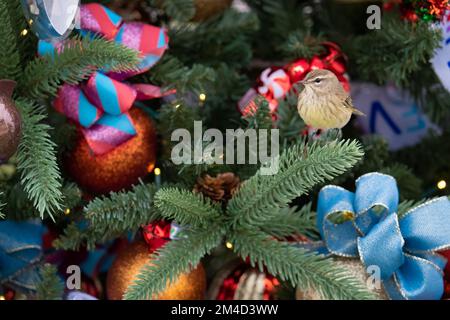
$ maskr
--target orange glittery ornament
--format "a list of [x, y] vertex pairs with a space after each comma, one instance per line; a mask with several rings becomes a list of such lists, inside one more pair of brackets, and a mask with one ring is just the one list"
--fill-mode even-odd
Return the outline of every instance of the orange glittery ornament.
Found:
[[[132, 284], [143, 267], [150, 262], [150, 256], [149, 247], [144, 241], [137, 241], [120, 250], [108, 273], [106, 286], [107, 296], [109, 300], [121, 300], [128, 286]], [[174, 282], [167, 286], [165, 290], [158, 295], [154, 300], [199, 300], [204, 299], [206, 287], [206, 276], [202, 264], [199, 265], [189, 273], [181, 274]], [[177, 242], [182, 240], [173, 240]]]
[[140, 178], [148, 174], [147, 169], [155, 164], [156, 160], [156, 148], [157, 144], [156, 131], [153, 123], [149, 117], [141, 109], [133, 108], [130, 112], [137, 134], [136, 136], [106, 154], [97, 156], [92, 152], [84, 137], [80, 136], [75, 146], [66, 159], [65, 164], [67, 170], [80, 187], [94, 194], [104, 194], [114, 191], [118, 191], [136, 184]]

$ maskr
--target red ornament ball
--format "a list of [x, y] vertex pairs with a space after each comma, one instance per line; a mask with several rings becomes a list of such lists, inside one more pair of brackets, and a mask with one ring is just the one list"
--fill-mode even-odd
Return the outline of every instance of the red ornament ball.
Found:
[[130, 187], [138, 182], [140, 178], [146, 175], [149, 169], [154, 167], [156, 160], [156, 154], [157, 140], [155, 126], [149, 117], [141, 109], [133, 108], [130, 112], [137, 134], [136, 136], [109, 152], [103, 155], [95, 155], [84, 138], [80, 135], [76, 144], [65, 160], [65, 166], [69, 174], [77, 183], [82, 188], [88, 192], [95, 194], [106, 194], [110, 192], [116, 192]]

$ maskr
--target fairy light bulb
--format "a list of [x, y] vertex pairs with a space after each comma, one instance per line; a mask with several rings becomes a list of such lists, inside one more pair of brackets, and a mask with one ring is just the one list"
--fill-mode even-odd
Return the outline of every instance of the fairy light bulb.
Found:
[[445, 180], [440, 180], [437, 184], [437, 188], [440, 190], [442, 190], [446, 188], [447, 186], [447, 184]]
[[233, 244], [230, 242], [226, 242], [225, 246], [227, 247], [225, 248], [231, 249], [229, 250], [233, 249]]
[[203, 102], [206, 100], [206, 94], [202, 93], [199, 95], [199, 99], [202, 103]]

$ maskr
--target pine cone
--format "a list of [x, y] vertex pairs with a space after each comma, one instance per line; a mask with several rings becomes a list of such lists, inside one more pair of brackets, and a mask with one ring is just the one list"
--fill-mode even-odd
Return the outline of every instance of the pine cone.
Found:
[[230, 172], [219, 174], [215, 177], [211, 177], [210, 175], [206, 175], [197, 179], [197, 183], [194, 187], [194, 192], [202, 193], [206, 197], [218, 202], [224, 201], [225, 202], [231, 199], [233, 195], [238, 189], [240, 185], [240, 181], [239, 177]]

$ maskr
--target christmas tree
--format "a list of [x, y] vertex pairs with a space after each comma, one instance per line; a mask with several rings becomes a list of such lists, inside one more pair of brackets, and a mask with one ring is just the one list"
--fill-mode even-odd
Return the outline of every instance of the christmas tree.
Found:
[[[0, 192], [0, 293], [4, 299], [439, 299], [448, 297], [446, 257], [450, 255], [450, 203], [446, 196], [449, 167], [450, 70], [445, 56], [448, 1], [252, 0], [138, 0], [70, 1], [61, 9], [54, 0], [40, 2], [11, 0], [0, 2], [0, 38], [4, 48], [0, 55]], [[311, 115], [301, 97], [315, 91], [311, 104], [329, 107], [333, 92], [324, 86], [328, 78], [339, 89], [340, 107]], [[347, 113], [343, 126], [332, 122], [336, 113]], [[313, 127], [311, 123], [325, 123], [330, 126]]]

